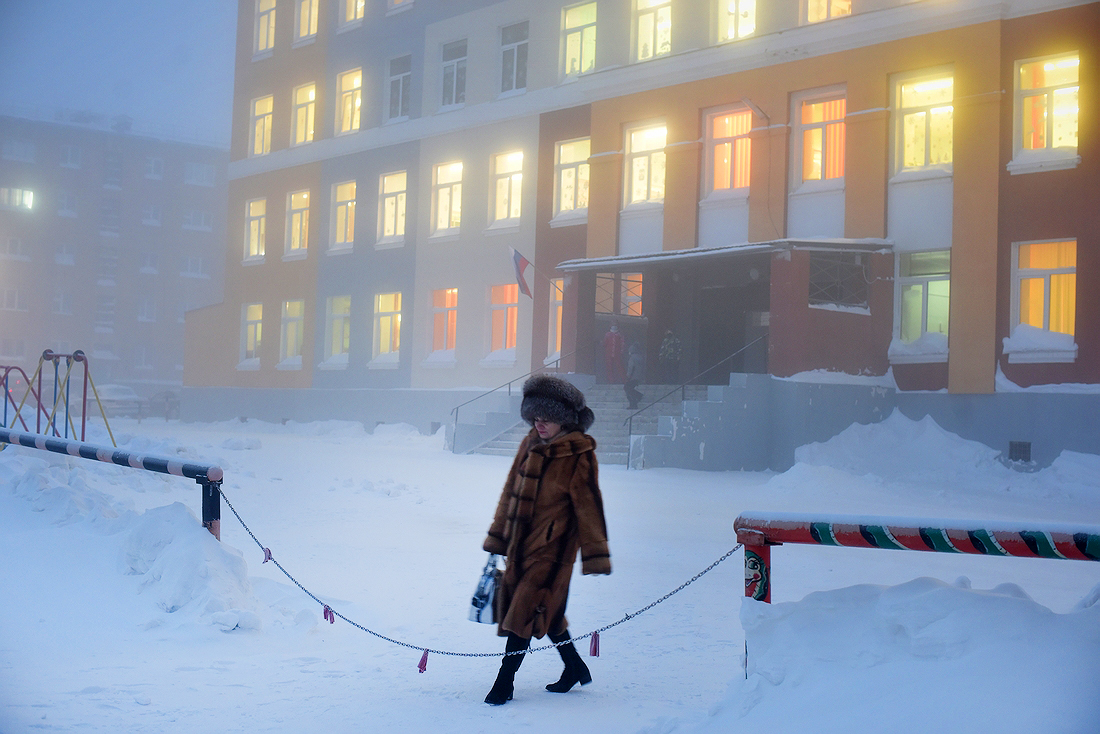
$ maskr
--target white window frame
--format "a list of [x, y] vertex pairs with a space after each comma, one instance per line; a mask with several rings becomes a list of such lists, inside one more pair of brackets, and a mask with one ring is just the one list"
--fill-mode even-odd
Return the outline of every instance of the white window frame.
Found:
[[82, 152], [80, 147], [75, 145], [63, 145], [60, 166], [65, 168], [76, 169], [81, 168], [81, 164]]
[[[740, 104], [709, 111], [704, 117], [705, 164], [704, 169], [704, 198], [738, 198], [747, 197], [749, 192], [749, 180], [742, 186], [737, 186], [737, 171], [743, 161], [748, 168], [748, 175], [751, 180], [751, 140], [753, 121], [753, 112], [747, 107]], [[718, 137], [714, 131], [714, 121], [727, 116], [748, 117], [748, 129], [742, 133]], [[716, 171], [715, 160], [720, 146], [729, 146], [728, 178], [730, 183], [728, 187], [716, 187]]]
[[[1078, 240], [1074, 238], [1053, 238], [1040, 240], [1013, 242], [1011, 250], [1011, 289], [1010, 338], [1005, 340], [1005, 352], [1010, 363], [1068, 363], [1076, 360], [1078, 350], [1076, 335], [1052, 331], [1049, 327], [1050, 318], [1051, 276], [1073, 274], [1076, 282], [1077, 267], [1019, 269], [1019, 249], [1022, 245], [1049, 244], [1074, 241], [1076, 253]], [[1011, 340], [1020, 324], [1020, 286], [1022, 280], [1040, 277], [1044, 279], [1044, 309], [1042, 330], [1052, 337], [1052, 344], [1046, 349], [1017, 349]], [[1077, 298], [1074, 305], [1074, 309], [1081, 300]]]
[[[396, 369], [399, 365], [400, 355], [402, 294], [398, 292], [375, 294], [374, 302], [372, 352], [372, 359], [368, 367], [374, 369]], [[383, 298], [394, 297], [396, 309], [382, 311]]]
[[34, 201], [34, 190], [15, 187], [0, 187], [0, 209], [23, 210], [29, 211], [33, 209]]
[[330, 244], [330, 250], [337, 251], [344, 251], [352, 249], [354, 244], [355, 215], [356, 211], [356, 180], [351, 180], [332, 185], [332, 193], [333, 209], [331, 226], [332, 234], [332, 240]]
[[[248, 262], [263, 262], [265, 257], [266, 243], [266, 198], [260, 197], [246, 201], [245, 212], [244, 245], [244, 254], [243, 261]], [[257, 211], [257, 204], [263, 210]]]
[[316, 85], [313, 81], [294, 88], [292, 92], [291, 138], [290, 143], [291, 147], [308, 144], [313, 141], [315, 131], [316, 95]]
[[[948, 352], [946, 347], [941, 351], [929, 351], [927, 347], [920, 349], [914, 349], [909, 346], [921, 341], [928, 333], [941, 334], [947, 339], [950, 327], [948, 322], [948, 332], [930, 331], [928, 327], [930, 290], [930, 283], [946, 282], [948, 286], [948, 299], [950, 299], [950, 262], [947, 272], [918, 275], [903, 275], [901, 271], [902, 259], [907, 256], [936, 253], [946, 253], [950, 259], [950, 249], [918, 252], [900, 252], [896, 254], [895, 261], [894, 313], [892, 341], [889, 351], [889, 360], [895, 364], [922, 363], [938, 363], [948, 361]], [[903, 340], [902, 327], [903, 314], [902, 305], [905, 287], [921, 285], [921, 297], [920, 336], [907, 342]]]
[[549, 311], [547, 357], [544, 361], [544, 365], [548, 366], [560, 359], [561, 353], [563, 330], [564, 290], [564, 278], [553, 278], [551, 282], [551, 287], [549, 291]]
[[[489, 360], [500, 360], [514, 362], [518, 343], [518, 319], [519, 289], [516, 283], [490, 286], [489, 303], [490, 309]], [[514, 300], [502, 300], [510, 297]]]
[[5, 288], [0, 288], [0, 310], [8, 311], [23, 312], [29, 311], [25, 299], [20, 289], [13, 287], [7, 287]]
[[[792, 168], [790, 181], [793, 192], [843, 189], [847, 168], [846, 163], [847, 141], [847, 104], [846, 89], [842, 87], [831, 87], [824, 89], [807, 91], [792, 97], [791, 138], [791, 162]], [[828, 125], [842, 124], [844, 128], [844, 137], [845, 155], [842, 159], [845, 174], [826, 179], [826, 161], [828, 157]], [[805, 132], [812, 129], [822, 129], [822, 147], [821, 178], [803, 179], [804, 172], [803, 165], [805, 150]], [[834, 119], [820, 122], [802, 123], [802, 109], [804, 104], [825, 103], [841, 99], [845, 100], [845, 115], [838, 120]]]
[[337, 87], [339, 95], [336, 111], [336, 135], [342, 135], [357, 132], [361, 125], [363, 75], [361, 68], [354, 68], [337, 75]]
[[[802, 0], [801, 9], [802, 21], [804, 25], [813, 24], [850, 16], [852, 13], [852, 5], [855, 0]], [[824, 11], [821, 16], [811, 20], [811, 3], [824, 4]]]
[[253, 55], [254, 59], [272, 54], [275, 41], [276, 0], [256, 0], [255, 7], [254, 46]]
[[[401, 121], [409, 119], [411, 98], [412, 55], [406, 55], [388, 60], [387, 66], [388, 74], [387, 107], [387, 121]], [[400, 64], [399, 68], [395, 69], [395, 64]], [[408, 68], [403, 68], [407, 62]]]
[[[562, 12], [562, 78], [574, 78], [595, 70], [598, 11], [597, 2], [586, 2], [581, 4], [565, 7]], [[596, 18], [590, 22], [581, 22], [577, 20], [573, 25], [569, 25], [569, 16], [572, 11], [586, 10], [590, 6], [596, 13]], [[572, 58], [570, 49], [575, 46], [576, 50], [575, 57], [579, 62], [576, 70], [569, 69], [569, 64]], [[590, 48], [590, 55], [585, 54], [585, 47]]]
[[241, 319], [240, 359], [237, 369], [259, 369], [260, 353], [262, 343], [263, 303], [246, 303], [242, 304]]
[[213, 218], [210, 212], [202, 210], [188, 209], [183, 212], [182, 223], [182, 229], [194, 231], [212, 231]]
[[55, 289], [52, 313], [56, 315], [68, 316], [73, 314], [71, 294], [67, 288], [60, 286]]
[[[673, 0], [633, 0], [632, 34], [634, 38], [632, 61], [637, 62], [647, 61], [672, 54], [672, 12]], [[667, 22], [669, 26], [667, 46], [658, 46], [661, 35], [660, 27], [662, 15], [666, 15], [667, 10]], [[650, 23], [650, 33], [643, 34], [643, 22]]]
[[326, 299], [325, 339], [321, 369], [346, 369], [349, 357], [351, 328], [351, 296], [347, 295], [331, 296]]
[[[452, 362], [457, 343], [458, 287], [452, 287], [432, 290], [432, 315], [431, 354], [437, 357], [449, 356]], [[442, 326], [442, 346], [436, 340], [437, 333]], [[440, 294], [442, 299], [442, 306], [438, 304]]]
[[319, 0], [295, 0], [295, 20], [293, 44], [295, 46], [312, 42], [317, 37], [318, 27], [318, 20]]
[[[504, 96], [524, 93], [527, 88], [529, 21], [524, 21], [500, 28], [501, 55], [500, 59], [501, 67], [501, 81], [500, 94]], [[522, 38], [517, 36], [511, 40], [506, 40], [506, 34], [510, 32], [517, 34], [522, 33]], [[511, 68], [509, 73], [509, 64]]]
[[[946, 107], [952, 108], [952, 127], [954, 94], [948, 104], [936, 103], [903, 107], [902, 86], [908, 84], [937, 83], [947, 80], [954, 81], [952, 69], [943, 68], [895, 76], [893, 80], [893, 97], [891, 109], [893, 144], [893, 174], [911, 175], [920, 172], [927, 174], [938, 172], [945, 175], [950, 175], [953, 169], [953, 146], [950, 155], [952, 160], [939, 163], [930, 163], [931, 136], [931, 116], [934, 110]], [[918, 166], [905, 167], [905, 117], [915, 114], [924, 114], [924, 138], [925, 142], [924, 163]]]
[[161, 157], [146, 157], [144, 177], [153, 180], [162, 180], [164, 172], [164, 161]]
[[[283, 259], [295, 259], [305, 257], [308, 251], [309, 226], [310, 193], [308, 189], [288, 193], [286, 201], [286, 234], [284, 254]], [[304, 194], [304, 206], [295, 206], [297, 196], [299, 204], [303, 201]]]
[[305, 302], [303, 298], [283, 301], [281, 311], [280, 336], [280, 359], [275, 368], [281, 370], [292, 370], [301, 369], [304, 340], [305, 310]]
[[[492, 159], [492, 170], [490, 188], [491, 211], [490, 211], [491, 227], [517, 226], [521, 220], [523, 205], [523, 168], [524, 154], [522, 149], [494, 155]], [[518, 168], [514, 167], [518, 160]]]
[[[556, 222], [560, 224], [568, 220], [586, 221], [589, 198], [591, 141], [589, 137], [582, 137], [555, 143], [554, 215], [552, 225]], [[563, 147], [587, 142], [589, 155], [574, 161], [562, 162]], [[567, 175], [571, 175], [573, 182], [573, 205], [568, 207], [563, 206], [563, 198], [565, 187], [562, 182]], [[583, 180], [584, 206], [580, 206], [582, 187]]]
[[[468, 55], [468, 39], [460, 39], [443, 45], [441, 52], [441, 108], [446, 109], [456, 108], [464, 106], [467, 76], [466, 70]], [[450, 74], [450, 81], [448, 84], [448, 74]]]
[[202, 279], [210, 279], [210, 275], [207, 269], [207, 262], [202, 256], [194, 255], [186, 255], [181, 258], [182, 266], [180, 277]]
[[[623, 208], [663, 205], [667, 171], [666, 170], [667, 124], [663, 121], [657, 121], [631, 126], [624, 131], [624, 147], [626, 151], [624, 158], [625, 168], [624, 175]], [[665, 145], [659, 148], [646, 148], [635, 150], [634, 135], [663, 129], [665, 136]], [[646, 161], [646, 197], [635, 199], [633, 195], [635, 162], [643, 159]], [[653, 173], [655, 161], [660, 161], [662, 174], [660, 186], [654, 187], [655, 180]], [[659, 190], [660, 196], [653, 195], [655, 188]]]
[[[271, 151], [271, 142], [273, 115], [273, 95], [266, 95], [252, 100], [250, 104], [250, 122], [249, 157], [268, 155]], [[258, 108], [261, 103], [266, 103], [271, 108], [263, 112], [258, 112]]]
[[1074, 168], [1080, 165], [1082, 159], [1078, 152], [1080, 141], [1080, 112], [1077, 117], [1078, 135], [1078, 148], [1053, 147], [1052, 127], [1054, 115], [1048, 113], [1045, 133], [1046, 147], [1039, 149], [1024, 149], [1023, 144], [1023, 129], [1024, 98], [1036, 96], [1047, 96], [1047, 109], [1054, 110], [1053, 96], [1058, 89], [1080, 88], [1080, 72], [1077, 84], [1052, 85], [1036, 89], [1023, 90], [1020, 83], [1021, 67], [1026, 64], [1044, 62], [1056, 62], [1076, 57], [1076, 65], [1080, 65], [1080, 50], [1074, 50], [1058, 54], [1017, 60], [1014, 65], [1013, 144], [1013, 158], [1006, 167], [1010, 174], [1023, 174], [1051, 170], [1058, 170]]
[[208, 187], [213, 187], [216, 183], [216, 170], [214, 165], [208, 163], [198, 162], [189, 162], [185, 164], [184, 184]]
[[340, 0], [340, 14], [338, 26], [338, 32], [346, 30], [361, 25], [365, 15], [365, 10], [366, 0]]
[[144, 297], [140, 303], [138, 308], [137, 321], [145, 323], [156, 323], [156, 299], [149, 297]]
[[[397, 245], [404, 241], [407, 222], [406, 217], [407, 191], [407, 184], [408, 180], [407, 171], [396, 171], [380, 175], [379, 181], [379, 208], [377, 245]], [[393, 232], [387, 232], [392, 227]]]
[[[438, 164], [433, 168], [432, 219], [432, 235], [437, 236], [458, 234], [461, 227], [462, 201], [462, 183], [463, 165], [462, 161], [451, 161], [446, 163]], [[458, 177], [455, 181], [440, 182], [440, 172], [457, 165]], [[445, 226], [440, 226], [441, 218], [446, 213]]]
[[718, 9], [719, 15], [718, 22], [719, 36], [717, 40], [721, 42], [740, 40], [755, 35], [757, 26], [757, 8], [758, 0], [718, 0]]

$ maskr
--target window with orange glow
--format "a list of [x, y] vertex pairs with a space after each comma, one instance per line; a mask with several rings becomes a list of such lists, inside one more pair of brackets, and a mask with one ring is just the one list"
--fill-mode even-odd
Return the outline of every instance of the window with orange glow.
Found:
[[846, 100], [842, 97], [837, 99], [819, 100], [806, 100], [801, 103], [800, 125], [802, 134], [801, 181], [828, 180], [842, 178], [844, 174]]
[[491, 286], [491, 351], [496, 352], [502, 350], [515, 348], [518, 322], [518, 285], [514, 284]]
[[808, 23], [815, 23], [834, 18], [846, 16], [850, 15], [852, 11], [852, 4], [851, 0], [808, 0], [806, 17]]
[[749, 187], [751, 143], [749, 135], [752, 125], [752, 114], [749, 109], [714, 113], [707, 118], [707, 133], [708, 161], [710, 166], [709, 191], [718, 191]]
[[1017, 146], [1023, 150], [1076, 149], [1078, 145], [1078, 129], [1079, 55], [1075, 53], [1045, 59], [1018, 63], [1016, 107], [1019, 133]]
[[1037, 328], [1071, 335], [1075, 335], [1076, 291], [1076, 240], [1020, 244], [1016, 246], [1016, 257], [1013, 267], [1018, 296], [1017, 323], [1026, 324]]
[[549, 332], [548, 355], [553, 356], [560, 355], [562, 343], [562, 322], [564, 291], [564, 278], [551, 279], [549, 318]]
[[639, 273], [625, 273], [620, 276], [620, 314], [631, 316], [643, 316], [642, 306], [643, 274]]
[[433, 351], [454, 350], [456, 342], [458, 288], [447, 288], [433, 291], [433, 338], [432, 347]]

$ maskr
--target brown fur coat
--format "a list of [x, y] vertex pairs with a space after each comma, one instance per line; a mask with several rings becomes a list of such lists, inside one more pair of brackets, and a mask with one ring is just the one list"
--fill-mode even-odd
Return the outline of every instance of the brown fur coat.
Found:
[[533, 429], [520, 445], [508, 476], [483, 548], [508, 558], [496, 595], [497, 634], [542, 638], [546, 633], [561, 634], [567, 629], [565, 611], [573, 565], [579, 548], [583, 574], [609, 574], [611, 570], [594, 439], [579, 431], [569, 432], [544, 443]]

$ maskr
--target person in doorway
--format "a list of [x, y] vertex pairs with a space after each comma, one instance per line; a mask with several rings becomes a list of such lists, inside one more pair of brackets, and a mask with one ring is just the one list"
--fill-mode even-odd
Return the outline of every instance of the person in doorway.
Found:
[[605, 376], [608, 383], [613, 384], [623, 384], [625, 380], [624, 365], [625, 339], [619, 330], [618, 323], [613, 323], [603, 338], [602, 342], [605, 360]]
[[643, 378], [644, 366], [644, 357], [639, 343], [635, 342], [630, 345], [626, 369], [626, 380], [624, 384], [624, 389], [630, 409], [636, 409], [643, 395], [637, 388]]
[[507, 559], [496, 593], [495, 608], [499, 636], [507, 637], [505, 655], [495, 681], [484, 702], [500, 706], [513, 698], [514, 677], [533, 638], [549, 637], [557, 646], [565, 667], [559, 680], [546, 686], [547, 691], [563, 693], [592, 681], [590, 673], [570, 639], [565, 611], [573, 565], [580, 550], [583, 574], [610, 574], [611, 567], [594, 440], [585, 433], [595, 420], [582, 392], [567, 381], [551, 375], [536, 375], [524, 382], [521, 415], [533, 428], [522, 442], [511, 466], [483, 548]]

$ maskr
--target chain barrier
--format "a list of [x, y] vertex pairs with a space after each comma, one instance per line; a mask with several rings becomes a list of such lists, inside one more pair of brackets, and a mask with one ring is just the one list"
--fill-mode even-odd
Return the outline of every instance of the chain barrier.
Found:
[[712, 570], [742, 548], [743, 544], [739, 543], [710, 565], [672, 591], [635, 612], [627, 614], [621, 619], [581, 635], [573, 636], [559, 643], [553, 643], [511, 652], [458, 652], [423, 647], [392, 638], [372, 630], [333, 609], [305, 587], [274, 558], [270, 550], [261, 543], [230, 502], [222, 490], [218, 488], [221, 497], [247, 533], [264, 553], [264, 563], [270, 561], [296, 586], [314, 601], [323, 606], [325, 619], [331, 623], [339, 618], [356, 628], [386, 642], [425, 653], [419, 665], [422, 673], [426, 664], [427, 653], [456, 657], [478, 658], [483, 657], [502, 657], [551, 650], [578, 640], [594, 637], [594, 645], [598, 647], [599, 634], [631, 620], [667, 600], [687, 587]]

